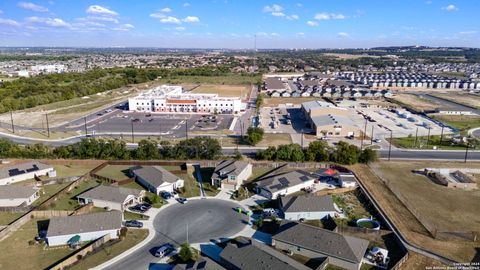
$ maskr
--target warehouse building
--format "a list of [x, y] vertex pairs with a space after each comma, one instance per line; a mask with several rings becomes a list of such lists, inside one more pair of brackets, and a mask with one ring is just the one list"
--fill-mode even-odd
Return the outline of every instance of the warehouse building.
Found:
[[182, 86], [175, 86], [163, 85], [142, 93], [136, 97], [130, 98], [128, 102], [130, 111], [147, 112], [178, 113], [211, 113], [232, 114], [236, 114], [245, 109], [245, 105], [242, 101], [240, 97], [221, 97], [217, 94], [205, 94], [184, 92]]

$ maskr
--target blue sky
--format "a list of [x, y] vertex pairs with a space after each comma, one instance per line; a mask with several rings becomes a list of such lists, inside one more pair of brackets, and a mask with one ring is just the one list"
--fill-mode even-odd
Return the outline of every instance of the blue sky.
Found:
[[476, 0], [297, 0], [290, 1], [230, 0], [183, 0], [179, 1], [153, 0], [36, 0], [30, 1], [0, 0], [0, 46], [84, 46], [107, 47], [111, 46], [207, 48], [253, 48], [255, 34], [258, 48], [346, 48], [400, 45], [461, 46], [480, 47], [480, 22], [478, 16], [480, 9], [480, 1]]

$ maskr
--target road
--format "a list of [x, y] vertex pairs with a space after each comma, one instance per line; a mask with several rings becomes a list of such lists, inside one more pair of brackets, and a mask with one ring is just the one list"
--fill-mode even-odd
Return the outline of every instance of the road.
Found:
[[168, 207], [160, 212], [154, 219], [155, 236], [149, 243], [135, 251], [125, 258], [105, 268], [113, 270], [123, 269], [136, 270], [144, 270], [154, 266], [154, 264], [160, 260], [152, 255], [156, 251], [157, 247], [165, 243], [171, 243], [177, 248], [183, 243], [187, 241], [187, 231], [189, 243], [200, 243], [209, 242], [214, 239], [217, 240], [223, 237], [229, 237], [236, 234], [246, 227], [248, 221], [246, 215], [240, 214], [232, 209], [240, 205], [232, 201], [228, 201], [215, 199], [196, 199], [190, 201], [186, 204], [176, 204]]

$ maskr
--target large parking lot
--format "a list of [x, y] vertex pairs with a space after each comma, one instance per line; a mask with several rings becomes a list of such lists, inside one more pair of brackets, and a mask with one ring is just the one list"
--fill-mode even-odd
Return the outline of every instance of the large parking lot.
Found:
[[198, 131], [203, 132], [228, 129], [233, 121], [233, 116], [229, 115], [211, 115], [189, 114], [151, 114], [119, 111], [118, 113], [112, 114], [105, 117], [101, 117], [99, 120], [88, 124], [89, 133], [114, 134], [128, 134], [132, 132], [132, 123], [134, 132], [138, 134], [158, 135], [176, 137], [184, 137], [186, 132], [185, 125], [187, 126], [188, 132]]
[[285, 104], [281, 104], [277, 107], [265, 107], [261, 108], [260, 113], [260, 127], [264, 129], [266, 133], [285, 133], [289, 134], [302, 133], [307, 133], [311, 132], [311, 129], [307, 128], [305, 120], [298, 105], [294, 106], [286, 106]]
[[[341, 107], [349, 108], [356, 111], [352, 117], [354, 121], [363, 130], [365, 126], [365, 121], [367, 121], [367, 135], [370, 136], [372, 127], [373, 124], [374, 128], [374, 137], [389, 137], [391, 129], [393, 137], [406, 137], [410, 135], [415, 136], [418, 128], [418, 136], [427, 136], [430, 128], [430, 135], [440, 135], [442, 129], [441, 125], [429, 118], [422, 115], [412, 114], [404, 109], [399, 109], [398, 111], [388, 110], [384, 108], [372, 107], [360, 107], [358, 101], [344, 100], [338, 104]], [[452, 133], [453, 131], [445, 126], [444, 130], [444, 134]]]

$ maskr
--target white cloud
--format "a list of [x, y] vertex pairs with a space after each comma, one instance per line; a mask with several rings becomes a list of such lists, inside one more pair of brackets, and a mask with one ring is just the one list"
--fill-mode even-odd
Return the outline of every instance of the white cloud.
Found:
[[96, 21], [109, 22], [118, 24], [119, 23], [118, 19], [110, 17], [94, 16], [89, 16], [87, 17], [82, 19], [89, 21]]
[[337, 35], [340, 37], [349, 37], [349, 34], [345, 32], [339, 32]]
[[19, 2], [18, 5], [19, 7], [24, 9], [33, 11], [38, 12], [48, 12], [48, 8], [38, 5], [35, 4], [30, 2]]
[[462, 31], [458, 33], [461, 35], [472, 35], [478, 33], [478, 31], [474, 30], [470, 30], [466, 31]]
[[272, 12], [271, 15], [277, 17], [283, 17], [286, 15], [282, 12]]
[[425, 2], [427, 3], [425, 4], [432, 4], [434, 2], [430, 0]]
[[181, 24], [181, 22], [178, 18], [171, 16], [162, 16], [164, 17], [160, 17], [160, 21], [161, 23], [170, 24]]
[[6, 19], [0, 18], [0, 25], [13, 26], [17, 27], [21, 25], [16, 21], [11, 19]]
[[303, 4], [301, 3], [296, 3], [296, 6], [299, 7], [303, 7]]
[[118, 14], [118, 13], [105, 7], [98, 5], [90, 5], [86, 11], [87, 13], [92, 14], [107, 16], [117, 16]]
[[282, 12], [284, 9], [283, 7], [277, 4], [274, 4], [270, 6], [268, 5], [263, 8], [263, 12], [268, 13], [278, 12]]
[[47, 26], [56, 27], [68, 27], [71, 25], [59, 18], [47, 18], [37, 17], [33, 16], [35, 17], [30, 17], [26, 18], [26, 21], [30, 23], [37, 24], [42, 24]]
[[200, 19], [198, 17], [194, 16], [188, 16], [182, 20], [184, 21], [182, 22], [191, 23], [196, 23], [200, 22]]
[[445, 7], [442, 7], [442, 9], [450, 12], [451, 11], [457, 11], [458, 9], [455, 5], [451, 4]]
[[317, 13], [314, 18], [317, 20], [339, 20], [346, 19], [346, 16], [342, 14], [329, 13], [323, 12], [321, 13]]
[[166, 16], [165, 14], [159, 13], [153, 13], [149, 15], [150, 17], [155, 18], [165, 18]]
[[179, 26], [180, 27], [175, 27], [175, 30], [180, 31], [184, 31], [187, 29], [185, 27]]
[[190, 5], [190, 3], [186, 2], [184, 4], [183, 2], [183, 7], [189, 7]]
[[167, 7], [164, 8], [160, 10], [160, 11], [164, 13], [168, 13], [172, 12], [172, 9]]
[[299, 18], [299, 16], [295, 14], [293, 14], [286, 17], [288, 20], [298, 20]]
[[134, 28], [135, 27], [131, 24], [124, 24], [119, 27], [114, 28], [111, 30], [120, 31], [128, 31]]
[[303, 32], [298, 32], [297, 35], [299, 36], [303, 36], [306, 34]]
[[279, 36], [279, 34], [277, 33], [271, 33], [270, 36]]
[[318, 26], [318, 22], [312, 21], [307, 21], [307, 25], [312, 26]]
[[135, 28], [134, 25], [130, 24], [124, 24], [123, 27], [131, 29]]

